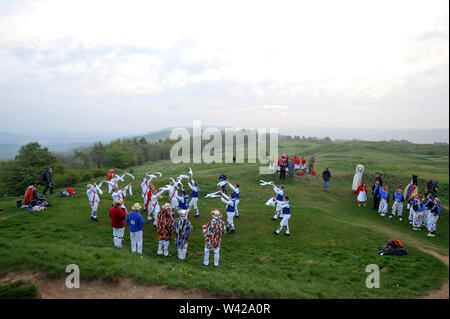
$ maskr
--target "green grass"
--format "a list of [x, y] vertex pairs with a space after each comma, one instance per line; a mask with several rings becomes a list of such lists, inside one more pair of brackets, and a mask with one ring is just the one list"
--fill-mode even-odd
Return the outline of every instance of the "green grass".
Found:
[[[292, 215], [290, 222], [291, 237], [277, 236], [271, 234], [280, 224], [271, 220], [274, 210], [263, 203], [274, 194], [270, 186], [259, 186], [258, 180], [276, 180], [277, 176], [262, 176], [258, 174], [259, 164], [176, 164], [162, 162], [136, 167], [131, 170], [140, 178], [146, 173], [161, 171], [164, 178], [154, 180], [155, 186], [161, 186], [191, 167], [201, 188], [199, 204], [201, 214], [199, 218], [191, 218], [194, 228], [186, 260], [182, 263], [176, 259], [176, 246], [171, 242], [170, 250], [174, 258], [156, 257], [157, 241], [152, 225], [146, 224], [144, 228], [144, 259], [131, 254], [129, 246], [129, 231], [125, 232], [125, 248], [115, 250], [108, 215], [112, 197], [105, 191], [99, 211], [100, 223], [90, 222], [90, 207], [82, 185], [76, 185], [77, 195], [73, 198], [50, 197], [53, 207], [43, 213], [33, 213], [15, 208], [16, 197], [0, 200], [1, 217], [12, 216], [0, 220], [0, 276], [10, 271], [30, 270], [46, 272], [50, 278], [66, 276], [65, 269], [68, 264], [79, 264], [83, 280], [99, 279], [116, 280], [127, 277], [146, 284], [163, 284], [169, 287], [199, 288], [216, 295], [238, 295], [244, 297], [290, 298], [404, 298], [423, 295], [430, 289], [438, 289], [448, 274], [448, 269], [441, 261], [417, 249], [418, 244], [448, 256], [448, 149], [435, 155], [427, 154], [429, 147], [396, 150], [388, 142], [383, 152], [383, 145], [364, 142], [321, 144], [293, 142], [283, 142], [280, 146], [280, 153], [309, 156], [312, 152], [317, 156], [316, 169], [319, 174], [328, 165], [333, 175], [330, 192], [323, 193], [321, 178], [309, 176], [287, 179], [284, 183], [291, 201]], [[371, 207], [371, 195], [366, 208], [358, 208], [351, 187], [355, 166], [360, 163], [365, 165], [364, 181], [371, 185], [375, 171], [383, 171], [385, 183], [393, 188], [397, 186], [406, 187], [412, 174], [418, 174], [422, 190], [426, 179], [433, 178], [439, 181], [443, 208], [435, 238], [427, 238], [425, 230], [413, 232], [405, 217], [403, 222], [380, 217]], [[203, 240], [200, 226], [206, 223], [212, 208], [225, 209], [219, 199], [203, 199], [204, 194], [217, 190], [217, 177], [224, 172], [231, 181], [241, 185], [240, 219], [236, 219], [236, 234], [224, 236], [219, 268], [202, 266]], [[402, 240], [411, 254], [404, 257], [381, 257], [376, 250], [392, 237]], [[381, 289], [366, 289], [366, 266], [375, 263], [381, 268]], [[134, 196], [125, 198], [128, 208], [136, 201], [141, 202], [139, 182], [133, 184]]]
[[20, 280], [13, 283], [2, 285], [0, 285], [0, 299], [34, 299], [38, 298], [38, 290], [36, 286], [28, 282]]

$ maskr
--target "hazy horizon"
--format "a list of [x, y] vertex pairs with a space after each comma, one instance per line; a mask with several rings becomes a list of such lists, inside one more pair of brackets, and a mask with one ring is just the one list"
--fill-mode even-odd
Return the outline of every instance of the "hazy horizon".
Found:
[[161, 1], [129, 1], [125, 2], [73, 0], [19, 0], [0, 2], [0, 115], [3, 120], [1, 131], [18, 133], [108, 135], [144, 134], [158, 128], [185, 126], [197, 118], [204, 123], [230, 127], [275, 127], [286, 129], [308, 126], [345, 130], [411, 130], [449, 127], [449, 2], [445, 0], [428, 1], [422, 0], [365, 2], [356, 0], [340, 1], [243, 1], [231, 0], [224, 3], [202, 0], [193, 2], [177, 0]]

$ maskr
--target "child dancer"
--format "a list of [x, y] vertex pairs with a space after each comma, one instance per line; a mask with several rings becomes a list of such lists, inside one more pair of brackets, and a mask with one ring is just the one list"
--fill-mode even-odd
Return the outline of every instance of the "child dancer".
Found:
[[176, 197], [178, 201], [179, 205], [178, 209], [181, 210], [188, 210], [189, 206], [189, 196], [187, 196], [187, 194], [185, 190], [181, 190], [182, 196], [180, 196], [177, 194], [176, 193]]
[[421, 229], [424, 217], [425, 211], [425, 206], [423, 203], [422, 199], [419, 198], [413, 206], [414, 213], [413, 218], [413, 229], [417, 231]]
[[163, 210], [158, 214], [157, 221], [157, 229], [156, 233], [159, 240], [157, 255], [160, 256], [164, 255], [165, 257], [169, 257], [173, 256], [169, 254], [169, 243], [171, 239], [172, 241], [173, 235], [173, 220], [171, 208], [169, 203], [167, 203], [163, 206]]
[[279, 235], [283, 227], [286, 227], [285, 237], [290, 235], [289, 227], [288, 223], [291, 216], [290, 206], [289, 197], [285, 196], [282, 204], [281, 205], [283, 212], [283, 216], [284, 216], [281, 222], [280, 221], [280, 226], [278, 230], [274, 231], [274, 234]]
[[427, 226], [428, 224], [428, 219], [431, 212], [431, 210], [434, 206], [434, 202], [432, 199], [432, 193], [428, 194], [425, 201], [424, 202], [425, 209], [424, 216], [424, 225]]
[[379, 190], [380, 201], [379, 210], [380, 216], [384, 217], [387, 214], [388, 210], [388, 206], [389, 196], [388, 187], [386, 186]]
[[367, 190], [368, 192], [367, 186], [366, 184], [362, 184], [357, 188], [356, 193], [356, 194], [358, 202], [358, 207], [365, 206], [366, 206], [367, 196]]
[[221, 220], [222, 214], [218, 209], [211, 212], [212, 217], [210, 221], [202, 227], [202, 233], [205, 238], [204, 259], [203, 265], [208, 266], [209, 264], [209, 255], [211, 250], [215, 251], [214, 252], [214, 266], [217, 267], [219, 266], [220, 251], [220, 247], [225, 230], [225, 223]]
[[132, 212], [128, 214], [125, 221], [129, 225], [131, 244], [131, 249], [132, 253], [136, 253], [142, 255], [143, 241], [143, 234], [142, 229], [145, 223], [143, 216], [138, 211], [143, 207], [139, 203], [135, 203], [132, 207]]
[[192, 232], [193, 228], [188, 218], [188, 212], [185, 210], [179, 210], [179, 218], [174, 219], [173, 226], [175, 237], [175, 241], [178, 251], [178, 259], [183, 260], [186, 258], [186, 254], [190, 235]]
[[434, 202], [434, 206], [431, 210], [430, 214], [428, 218], [428, 225], [427, 225], [429, 233], [426, 235], [430, 237], [435, 237], [436, 225], [440, 212], [441, 212], [440, 201], [438, 198], [435, 198]]
[[226, 204], [227, 220], [228, 224], [227, 229], [231, 235], [235, 232], [234, 221], [236, 203], [236, 199], [234, 197], [234, 193], [231, 193], [231, 198], [225, 194], [221, 191], [221, 201]]
[[276, 199], [276, 211], [274, 217], [273, 216], [272, 220], [276, 220], [279, 218], [277, 217], [283, 218], [282, 206], [280, 205], [282, 204], [285, 192], [285, 189], [283, 185], [282, 185], [278, 188], [272, 181], [273, 188], [275, 193], [277, 194]]
[[234, 195], [235, 203], [235, 217], [238, 218], [239, 218], [238, 205], [240, 201], [240, 189], [239, 184], [235, 184], [234, 187], [229, 181], [228, 184], [232, 190]]
[[[189, 203], [188, 211], [190, 211], [191, 207], [195, 207], [194, 208], [196, 211], [196, 215], [193, 217], [198, 217], [199, 215], [199, 210], [197, 205], [199, 196], [199, 188], [197, 183], [190, 177], [188, 181], [188, 184], [192, 191], [191, 194], [191, 199]], [[192, 185], [191, 183], [192, 180]]]
[[395, 193], [393, 195], [393, 199], [394, 203], [393, 203], [391, 215], [390, 214], [389, 219], [392, 219], [395, 215], [396, 211], [398, 213], [399, 221], [402, 221], [402, 216], [403, 204], [404, 200], [403, 193], [401, 189], [397, 189]]
[[413, 225], [413, 219], [415, 212], [413, 208], [414, 205], [416, 205], [420, 198], [421, 197], [417, 194], [413, 196], [413, 197], [409, 202], [407, 208], [409, 208], [409, 214], [408, 219], [410, 224]]

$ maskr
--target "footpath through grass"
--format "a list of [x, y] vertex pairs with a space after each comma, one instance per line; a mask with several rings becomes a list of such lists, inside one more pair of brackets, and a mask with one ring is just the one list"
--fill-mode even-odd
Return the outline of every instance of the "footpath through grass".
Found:
[[[16, 197], [0, 200], [0, 207], [5, 209], [0, 214], [0, 276], [10, 271], [30, 270], [45, 272], [51, 277], [64, 278], [66, 265], [79, 264], [82, 280], [100, 279], [113, 280], [128, 277], [142, 283], [166, 285], [170, 287], [199, 288], [214, 294], [239, 295], [244, 297], [293, 298], [402, 298], [424, 295], [431, 289], [438, 289], [448, 275], [448, 269], [441, 261], [416, 249], [418, 244], [448, 256], [448, 155], [429, 160], [430, 155], [386, 153], [357, 144], [340, 148], [334, 145], [287, 142], [281, 144], [280, 153], [309, 156], [313, 152], [317, 158], [316, 169], [319, 174], [328, 165], [333, 175], [330, 192], [322, 192], [321, 178], [312, 176], [289, 178], [284, 182], [291, 201], [292, 215], [290, 221], [291, 237], [276, 236], [272, 233], [280, 224], [271, 220], [275, 209], [263, 205], [274, 194], [270, 186], [259, 186], [259, 179], [278, 181], [276, 176], [259, 176], [257, 164], [177, 164], [163, 162], [132, 168], [138, 179], [146, 173], [161, 171], [164, 178], [153, 180], [156, 186], [163, 186], [173, 177], [186, 173], [190, 165], [201, 188], [199, 204], [201, 217], [191, 218], [194, 228], [186, 260], [182, 262], [177, 260], [175, 243], [170, 243], [171, 258], [156, 256], [157, 240], [152, 225], [146, 224], [144, 228], [144, 259], [130, 253], [128, 228], [125, 233], [125, 246], [121, 250], [113, 248], [113, 238], [108, 215], [112, 200], [107, 191], [102, 197], [99, 212], [100, 223], [90, 222], [90, 208], [85, 192], [85, 185], [76, 185], [77, 195], [73, 198], [50, 197], [53, 207], [43, 213], [33, 213], [15, 208]], [[380, 217], [371, 207], [371, 199], [365, 208], [358, 208], [351, 187], [355, 165], [363, 162], [366, 168], [364, 180], [371, 185], [374, 171], [385, 172], [385, 184], [406, 187], [412, 174], [419, 175], [422, 190], [424, 179], [432, 178], [439, 181], [444, 208], [439, 219], [437, 238], [428, 238], [425, 231], [413, 232], [405, 217], [403, 222]], [[230, 181], [241, 185], [240, 219], [236, 219], [236, 234], [225, 235], [221, 251], [220, 268], [202, 266], [203, 240], [200, 226], [208, 221], [210, 210], [217, 208], [224, 212], [224, 206], [219, 199], [203, 199], [204, 194], [218, 190], [217, 177], [224, 172]], [[405, 243], [411, 255], [403, 257], [382, 257], [377, 254], [377, 249], [384, 244], [391, 234]], [[381, 289], [367, 289], [365, 283], [368, 274], [365, 270], [369, 264], [377, 264], [381, 271]], [[141, 202], [139, 181], [133, 183], [134, 195], [126, 198], [128, 208], [135, 202]]]

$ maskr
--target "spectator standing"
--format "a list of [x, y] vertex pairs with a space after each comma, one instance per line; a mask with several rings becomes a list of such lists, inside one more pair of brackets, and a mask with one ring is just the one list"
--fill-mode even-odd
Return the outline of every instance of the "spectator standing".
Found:
[[127, 213], [123, 210], [121, 208], [122, 202], [120, 201], [116, 201], [110, 211], [109, 214], [111, 221], [111, 226], [113, 230], [114, 242], [115, 247], [120, 248], [122, 249], [125, 226], [125, 220], [127, 216]]
[[310, 157], [309, 162], [309, 171], [310, 175], [313, 170], [315, 162], [315, 158], [314, 154]]
[[284, 161], [283, 160], [280, 164], [280, 180], [285, 180], [286, 166], [286, 162]]
[[331, 173], [328, 168], [329, 167], [326, 167], [322, 174], [323, 182], [323, 186], [325, 191], [329, 189], [330, 179], [332, 176], [331, 177]]
[[50, 189], [50, 194], [53, 194], [53, 184], [52, 180], [51, 175], [53, 171], [52, 168], [48, 168], [44, 173], [42, 177], [43, 181], [44, 182], [46, 183], [46, 187], [42, 194], [45, 196], [46, 196], [46, 192]]
[[291, 177], [295, 176], [294, 175], [295, 169], [295, 164], [293, 160], [294, 159], [290, 159], [288, 165], [288, 172]]

